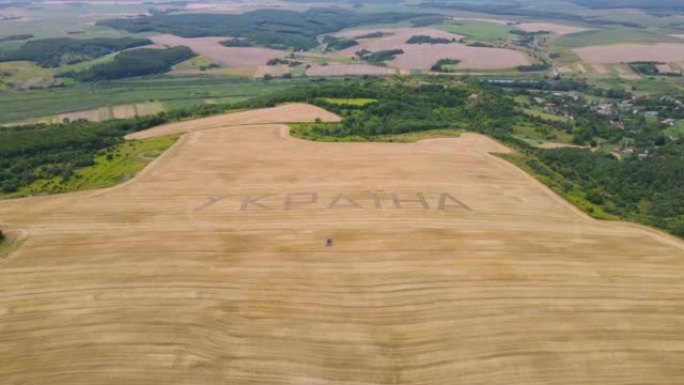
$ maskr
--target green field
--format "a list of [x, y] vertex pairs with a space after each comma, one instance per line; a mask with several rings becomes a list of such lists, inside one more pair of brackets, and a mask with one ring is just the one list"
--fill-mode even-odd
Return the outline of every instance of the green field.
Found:
[[26, 33], [32, 33], [36, 39], [43, 38], [69, 37], [76, 38], [113, 37], [125, 36], [130, 34], [105, 27], [91, 25], [94, 21], [104, 18], [110, 18], [125, 13], [144, 13], [150, 6], [145, 4], [134, 5], [118, 4], [103, 4], [99, 5], [82, 3], [66, 4], [42, 4], [38, 3], [21, 9], [21, 14], [26, 18], [19, 20], [3, 20], [0, 24], [0, 37]]
[[325, 101], [331, 104], [340, 105], [360, 106], [364, 106], [373, 103], [377, 101], [376, 99], [368, 98], [324, 98]]
[[618, 88], [627, 89], [636, 95], [646, 95], [655, 93], [670, 94], [675, 94], [684, 92], [684, 78], [674, 77], [660, 77], [651, 79], [647, 78], [636, 80], [626, 80], [615, 77], [594, 77], [589, 79], [590, 83], [603, 88]]
[[542, 144], [548, 142], [555, 143], [570, 144], [572, 141], [572, 135], [560, 130], [547, 128], [528, 124], [516, 124], [513, 128], [513, 136], [520, 139], [533, 141], [537, 144]]
[[504, 40], [510, 38], [511, 27], [507, 25], [489, 22], [479, 21], [458, 20], [446, 22], [442, 25], [438, 29], [457, 34], [464, 35], [470, 40], [485, 42], [493, 42], [499, 40]]
[[42, 68], [31, 62], [25, 61], [19, 61], [17, 62], [4, 62], [0, 63], [0, 90], [7, 88], [12, 84], [21, 86], [28, 82], [39, 79], [52, 78], [53, 74], [51, 70]]
[[556, 46], [564, 48], [576, 48], [599, 45], [610, 45], [628, 43], [659, 43], [668, 42], [681, 43], [682, 40], [660, 33], [646, 30], [630, 29], [608, 29], [604, 30], [591, 30], [563, 36], [559, 38], [554, 42]]
[[195, 70], [199, 70], [203, 68], [207, 68], [211, 66], [218, 66], [218, 63], [211, 59], [207, 57], [203, 56], [197, 56], [187, 60], [175, 65], [172, 67], [174, 71]]
[[182, 77], [161, 76], [161, 77], [95, 83], [91, 84], [79, 84], [69, 87], [40, 90], [10, 91], [0, 91], [0, 124], [22, 121], [56, 115], [62, 113], [146, 102], [151, 100], [160, 101], [166, 109], [172, 109], [204, 104], [209, 101], [213, 103], [231, 103], [266, 94], [305, 82], [307, 80], [297, 80], [283, 81], [277, 80], [267, 81], [206, 76]]
[[569, 119], [563, 116], [553, 114], [549, 113], [538, 107], [533, 107], [531, 108], [526, 108], [522, 111], [527, 115], [542, 118], [548, 120], [554, 121], [567, 122]]
[[176, 137], [162, 137], [136, 141], [127, 141], [111, 149], [106, 153], [96, 156], [94, 165], [76, 170], [75, 175], [65, 182], [59, 178], [48, 180], [39, 180], [20, 190], [16, 195], [23, 196], [46, 192], [53, 193], [60, 193], [108, 187], [121, 183], [131, 178], [153, 160], [167, 149], [176, 141]]

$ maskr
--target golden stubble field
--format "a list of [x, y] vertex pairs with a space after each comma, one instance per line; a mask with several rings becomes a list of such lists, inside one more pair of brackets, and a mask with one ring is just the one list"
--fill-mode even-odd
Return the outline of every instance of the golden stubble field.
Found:
[[489, 154], [507, 150], [488, 138], [473, 134], [409, 144], [307, 142], [288, 137], [286, 125], [254, 124], [192, 131], [133, 180], [108, 190], [0, 202], [0, 220], [5, 228], [29, 232], [28, 240], [0, 266], [0, 384], [506, 384], [684, 384], [684, 249], [681, 242], [651, 230], [627, 224], [598, 222], [587, 218], [517, 168]]

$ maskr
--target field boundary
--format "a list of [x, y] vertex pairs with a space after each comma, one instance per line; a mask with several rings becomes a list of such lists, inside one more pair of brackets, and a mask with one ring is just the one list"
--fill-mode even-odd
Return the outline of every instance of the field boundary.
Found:
[[546, 194], [559, 203], [568, 208], [577, 216], [587, 222], [596, 221], [594, 222], [617, 223], [631, 227], [635, 230], [639, 230], [653, 236], [653, 238], [678, 248], [684, 250], [684, 242], [680, 239], [668, 233], [657, 228], [622, 219], [598, 218], [583, 210], [560, 194], [556, 192], [549, 186], [540, 180], [535, 174], [528, 172], [512, 162], [497, 155], [497, 153], [489, 153], [488, 155], [496, 159], [498, 163], [506, 164], [513, 167], [519, 173], [525, 174], [526, 178], [534, 180], [542, 189]]
[[28, 232], [25, 230], [16, 230], [8, 232], [5, 240], [0, 243], [0, 266], [4, 265], [13, 259], [12, 257], [13, 253], [17, 251], [23, 244], [28, 238]]

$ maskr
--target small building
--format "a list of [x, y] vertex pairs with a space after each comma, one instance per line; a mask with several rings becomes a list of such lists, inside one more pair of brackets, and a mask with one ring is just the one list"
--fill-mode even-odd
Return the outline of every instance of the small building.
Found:
[[599, 114], [605, 116], [609, 116], [613, 115], [614, 111], [613, 110], [613, 106], [610, 104], [599, 104], [594, 110]]
[[676, 124], [676, 120], [671, 118], [669, 118], [661, 121], [661, 125], [662, 124], [670, 126], [674, 126]]
[[657, 118], [659, 114], [658, 111], [647, 111], [643, 114], [648, 117], [652, 117]]

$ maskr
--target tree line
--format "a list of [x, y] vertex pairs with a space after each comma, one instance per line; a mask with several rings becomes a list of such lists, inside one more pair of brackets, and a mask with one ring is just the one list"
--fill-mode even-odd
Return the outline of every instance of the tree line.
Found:
[[109, 80], [148, 75], [161, 74], [170, 71], [172, 66], [196, 56], [192, 49], [182, 46], [163, 49], [148, 49], [144, 48], [127, 51], [122, 52], [116, 56], [112, 62], [103, 63], [95, 65], [83, 71], [75, 72], [65, 72], [59, 75], [74, 78], [81, 81], [92, 81]]

